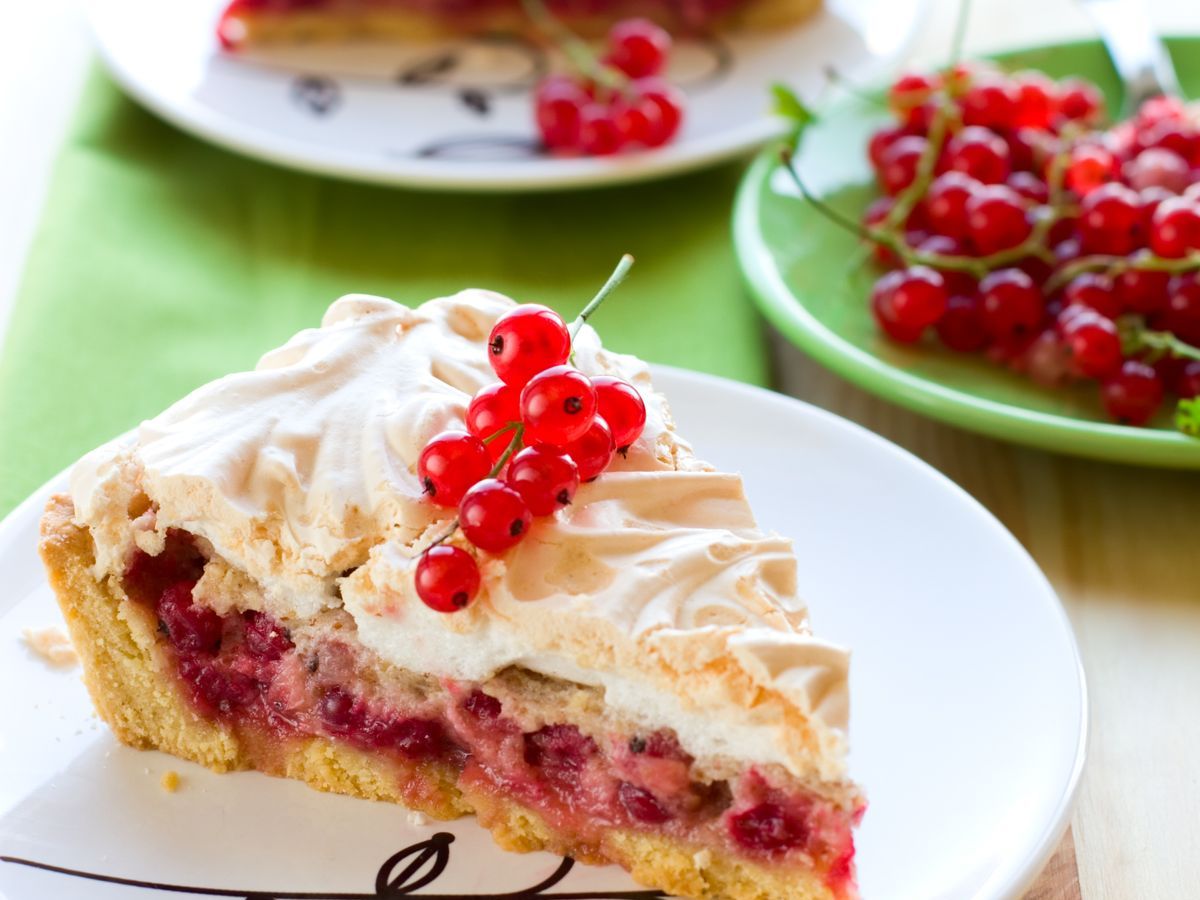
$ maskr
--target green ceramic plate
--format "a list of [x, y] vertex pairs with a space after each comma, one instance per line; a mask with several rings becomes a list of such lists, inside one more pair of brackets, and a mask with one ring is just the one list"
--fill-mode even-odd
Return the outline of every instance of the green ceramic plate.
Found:
[[[774, 325], [821, 364], [879, 396], [960, 427], [1054, 451], [1147, 465], [1200, 469], [1200, 441], [1173, 430], [1167, 410], [1150, 428], [1132, 428], [1106, 422], [1094, 385], [1050, 390], [982, 359], [954, 354], [931, 343], [914, 349], [895, 345], [878, 335], [865, 301], [877, 272], [869, 263], [857, 238], [836, 227], [803, 200], [777, 162], [778, 148], [768, 148], [750, 169], [740, 189], [734, 216], [735, 242], [742, 270], [761, 308]], [[852, 96], [823, 112], [820, 121], [806, 132], [798, 166], [811, 190], [856, 220], [875, 194], [872, 175], [865, 157], [866, 140], [887, 116], [879, 104]], [[1038, 68], [1056, 77], [1078, 74], [1095, 82], [1106, 92], [1111, 109], [1120, 109], [1120, 84], [1100, 43], [1091, 42], [1022, 50], [999, 58], [1005, 69]], [[1185, 91], [1200, 96], [1200, 38], [1169, 41]]]

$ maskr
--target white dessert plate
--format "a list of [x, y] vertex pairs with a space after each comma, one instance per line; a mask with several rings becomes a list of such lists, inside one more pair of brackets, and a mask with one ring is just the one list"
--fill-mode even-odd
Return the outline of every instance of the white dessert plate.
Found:
[[354, 179], [430, 188], [482, 190], [528, 190], [634, 181], [692, 169], [749, 150], [780, 133], [784, 125], [769, 114], [769, 84], [783, 80], [808, 97], [824, 89], [827, 66], [857, 80], [868, 80], [901, 55], [915, 31], [928, 0], [826, 0], [826, 8], [808, 22], [775, 32], [683, 41], [675, 52], [670, 74], [689, 94], [688, 123], [675, 143], [660, 150], [607, 159], [562, 159], [542, 154], [533, 128], [531, 88], [550, 63], [541, 49], [513, 36], [491, 35], [459, 40], [304, 47], [232, 54], [220, 51], [214, 30], [223, 0], [87, 0], [89, 14], [101, 53], [115, 77], [133, 96], [167, 120], [214, 143], [282, 165]]
[[[859, 835], [859, 876], [866, 900], [954, 900], [1018, 897], [1044, 865], [1066, 827], [1084, 758], [1087, 712], [1082, 669], [1069, 623], [1050, 585], [1014, 538], [979, 504], [940, 474], [890, 443], [825, 411], [761, 390], [680, 370], [658, 369], [657, 382], [673, 403], [681, 431], [714, 464], [743, 472], [762, 524], [795, 538], [801, 582], [819, 632], [853, 646], [852, 774], [865, 785], [871, 803]], [[35, 553], [38, 518], [47, 494], [66, 485], [60, 476], [0, 524], [0, 566], [7, 589], [0, 598], [0, 897], [10, 900], [151, 900], [181, 895], [326, 900], [391, 896], [496, 897], [655, 898], [617, 870], [571, 865], [546, 854], [521, 856], [502, 853], [472, 820], [419, 825], [398, 807], [317, 793], [301, 785], [252, 773], [220, 776], [167, 756], [123, 748], [93, 715], [77, 670], [54, 670], [21, 643], [22, 630], [61, 621]], [[170, 769], [183, 776], [178, 793], [164, 792], [159, 778]]]

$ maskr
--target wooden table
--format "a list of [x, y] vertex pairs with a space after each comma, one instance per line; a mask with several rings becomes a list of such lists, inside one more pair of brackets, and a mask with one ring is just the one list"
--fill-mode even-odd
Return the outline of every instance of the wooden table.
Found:
[[[1085, 462], [1020, 448], [954, 430], [878, 401], [815, 366], [790, 346], [776, 340], [778, 387], [861, 423], [900, 444], [947, 474], [994, 512], [1034, 556], [1058, 590], [1074, 624], [1087, 670], [1093, 714], [1090, 753], [1071, 830], [1029, 896], [1043, 900], [1085, 897], [1119, 900], [1178, 900], [1200, 896], [1200, 475]], [[0, 288], [0, 334], [6, 320], [53, 157], [89, 60], [88, 41], [76, 0], [6, 4], [6, 26], [0, 34]], [[967, 50], [977, 52], [1091, 34], [1086, 18], [1070, 0], [977, 0]], [[955, 3], [932, 0], [933, 12], [914, 49], [916, 59], [937, 60], [948, 49]], [[1200, 32], [1200, 7], [1195, 0], [1162, 0], [1147, 3], [1163, 31]]]

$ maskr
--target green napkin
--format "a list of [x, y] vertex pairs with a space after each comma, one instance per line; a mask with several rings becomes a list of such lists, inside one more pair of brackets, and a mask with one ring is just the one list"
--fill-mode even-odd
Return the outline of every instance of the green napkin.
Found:
[[626, 250], [638, 258], [630, 277], [592, 320], [609, 346], [650, 359], [754, 382], [764, 382], [768, 363], [758, 320], [739, 283], [728, 233], [729, 213], [740, 165], [635, 187], [542, 195], [482, 196], [413, 192], [339, 182], [280, 169], [214, 148], [166, 125], [124, 97], [104, 75], [93, 76], [56, 169], [0, 359], [0, 515], [89, 448], [150, 417], [197, 385], [227, 372], [252, 367], [260, 355], [303, 327], [314, 326], [331, 300], [348, 292], [376, 293], [410, 304], [472, 286], [492, 288], [524, 301], [547, 303], [571, 318], [592, 295]]

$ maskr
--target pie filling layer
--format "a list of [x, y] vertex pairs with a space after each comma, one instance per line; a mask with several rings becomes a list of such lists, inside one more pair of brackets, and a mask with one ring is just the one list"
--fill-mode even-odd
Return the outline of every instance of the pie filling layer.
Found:
[[813, 868], [839, 896], [853, 884], [853, 828], [863, 808], [846, 809], [771, 768], [749, 767], [727, 779], [705, 778], [668, 729], [649, 733], [609, 733], [540, 715], [532, 716], [522, 698], [552, 697], [569, 684], [524, 670], [510, 670], [481, 685], [406, 673], [384, 675], [353, 639], [352, 620], [300, 637], [260, 611], [219, 613], [192, 595], [207, 563], [193, 539], [183, 531], [170, 531], [163, 553], [153, 557], [137, 550], [122, 580], [131, 599], [153, 610], [183, 691], [195, 711], [263, 745], [319, 736], [397, 761], [405, 771], [401, 792], [415, 801], [424, 787], [413, 776], [413, 763], [431, 765], [457, 779], [458, 786], [519, 804], [537, 813], [557, 835], [583, 852], [600, 846], [599, 835], [613, 828], [654, 832], [700, 850], [709, 849], [762, 864]]

